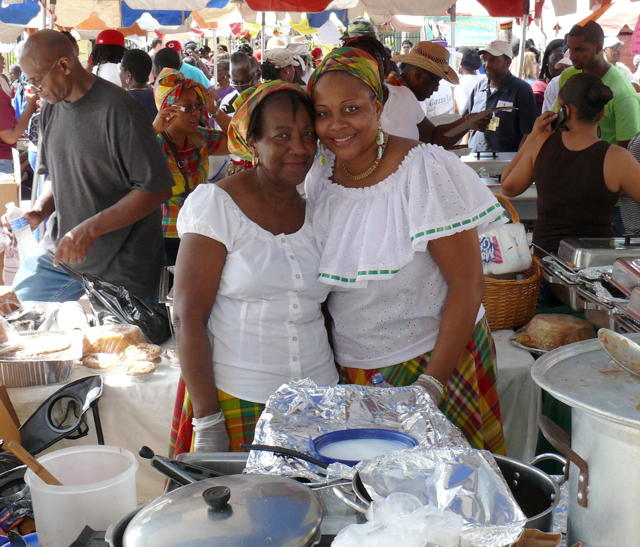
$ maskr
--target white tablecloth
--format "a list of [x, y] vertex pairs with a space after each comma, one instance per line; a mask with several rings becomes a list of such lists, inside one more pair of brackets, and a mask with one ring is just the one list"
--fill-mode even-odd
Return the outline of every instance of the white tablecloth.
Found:
[[[159, 455], [167, 456], [175, 397], [180, 370], [170, 366], [168, 360], [164, 357], [153, 376], [144, 382], [133, 382], [118, 366], [115, 370], [102, 373], [104, 380], [104, 391], [99, 403], [99, 408], [105, 444], [119, 446], [132, 452], [137, 458], [140, 464], [137, 474], [138, 499], [141, 504], [162, 494], [164, 486], [164, 477], [150, 466], [150, 462], [139, 457], [138, 450], [142, 445], [147, 445]], [[55, 385], [8, 389], [10, 397], [22, 424], [36, 410], [38, 406], [57, 390], [61, 388], [62, 384]], [[87, 416], [90, 432], [88, 436], [76, 441], [64, 440], [54, 445], [49, 451], [84, 444], [97, 444], [92, 412], [88, 411]], [[73, 381], [96, 373], [96, 371], [77, 365], [69, 381]], [[176, 346], [173, 342], [168, 346]]]
[[502, 330], [493, 332], [494, 341], [496, 345], [497, 355], [498, 380], [497, 385], [500, 402], [506, 445], [507, 456], [521, 461], [528, 462], [534, 457], [538, 434], [538, 419], [541, 409], [541, 391], [531, 376], [531, 368], [534, 362], [532, 355], [528, 351], [517, 348], [509, 342], [509, 337], [513, 334], [514, 330]]

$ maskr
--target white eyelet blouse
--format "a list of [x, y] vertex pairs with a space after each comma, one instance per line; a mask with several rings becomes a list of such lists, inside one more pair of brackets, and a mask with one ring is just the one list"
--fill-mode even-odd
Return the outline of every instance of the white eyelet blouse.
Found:
[[[313, 208], [313, 229], [321, 252], [319, 280], [333, 287], [328, 304], [334, 323], [333, 337], [336, 362], [343, 366], [366, 369], [395, 365], [431, 351], [435, 345], [447, 292], [446, 282], [427, 246], [429, 241], [474, 228], [481, 232], [506, 221], [504, 211], [494, 196], [473, 170], [460, 161], [456, 155], [437, 146], [422, 144], [410, 150], [396, 172], [374, 186], [363, 188], [347, 188], [331, 181], [335, 156], [327, 151], [325, 166], [318, 157], [307, 177], [305, 189], [309, 205]], [[483, 318], [484, 310], [481, 305], [476, 320]]]
[[214, 184], [199, 185], [185, 202], [178, 217], [177, 226], [180, 237], [187, 233], [196, 233], [216, 240], [224, 244], [228, 251], [218, 291], [207, 327], [213, 340], [213, 367], [217, 386], [224, 392], [244, 400], [263, 403], [283, 384], [295, 378], [310, 378], [319, 385], [336, 385], [338, 377], [319, 305], [326, 299], [330, 287], [318, 281], [319, 252], [313, 235], [311, 215], [308, 206], [303, 227], [297, 233], [275, 235], [263, 229], [247, 217], [224, 190]]

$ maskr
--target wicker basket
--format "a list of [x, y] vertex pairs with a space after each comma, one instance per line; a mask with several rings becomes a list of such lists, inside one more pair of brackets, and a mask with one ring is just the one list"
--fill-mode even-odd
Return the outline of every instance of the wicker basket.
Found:
[[[537, 301], [542, 270], [538, 263], [538, 259], [534, 257], [532, 266], [523, 273], [528, 277], [523, 280], [501, 280], [485, 277], [486, 289], [482, 302], [485, 308], [487, 319], [492, 330], [510, 329], [520, 327], [529, 322], [534, 315]], [[519, 215], [508, 199], [500, 195], [495, 195], [501, 204], [507, 211], [513, 223], [519, 222]]]

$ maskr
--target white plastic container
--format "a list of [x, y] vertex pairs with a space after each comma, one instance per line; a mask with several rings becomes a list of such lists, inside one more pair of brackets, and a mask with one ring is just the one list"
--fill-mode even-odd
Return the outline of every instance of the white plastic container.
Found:
[[53, 452], [37, 459], [64, 485], [60, 486], [47, 485], [29, 469], [25, 475], [25, 481], [31, 490], [38, 539], [40, 547], [66, 547], [76, 540], [86, 524], [97, 531], [106, 530], [109, 524], [116, 522], [137, 507], [137, 497], [135, 475], [139, 464], [132, 453], [122, 448], [110, 446], [80, 446]]
[[20, 264], [24, 262], [25, 258], [37, 251], [38, 247], [38, 243], [27, 220], [23, 215], [23, 211], [12, 202], [6, 204], [7, 212], [6, 217], [12, 232], [15, 235], [18, 245]]

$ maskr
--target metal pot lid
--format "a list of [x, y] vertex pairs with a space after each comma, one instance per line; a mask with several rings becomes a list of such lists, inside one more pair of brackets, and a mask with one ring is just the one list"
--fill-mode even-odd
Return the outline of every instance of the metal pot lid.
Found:
[[190, 547], [213, 545], [220, 547], [257, 547], [261, 546], [296, 547], [311, 545], [319, 532], [322, 516], [322, 507], [318, 497], [312, 490], [294, 480], [276, 476], [256, 475], [235, 475], [204, 480], [180, 488], [162, 496], [150, 503], [133, 518], [125, 531], [123, 541], [124, 547], [167, 547], [171, 546]]
[[[557, 399], [574, 408], [578, 408], [609, 421], [635, 428], [640, 428], [640, 379], [618, 366], [605, 352], [597, 338], [572, 344], [545, 354], [536, 361], [532, 369], [532, 377], [539, 386]], [[640, 344], [640, 333], [624, 335]]]

